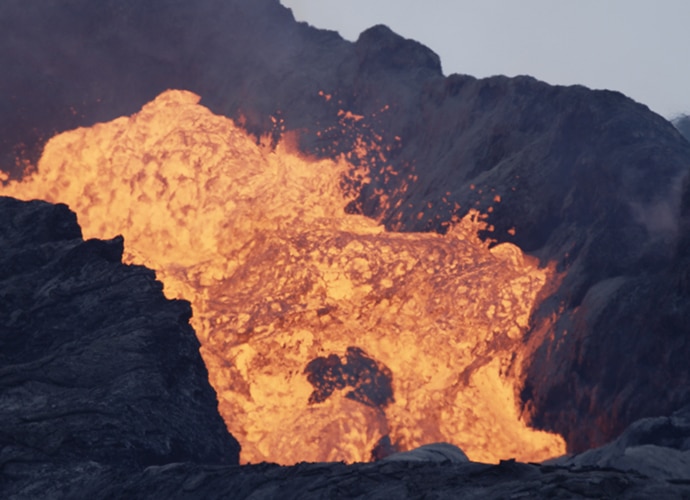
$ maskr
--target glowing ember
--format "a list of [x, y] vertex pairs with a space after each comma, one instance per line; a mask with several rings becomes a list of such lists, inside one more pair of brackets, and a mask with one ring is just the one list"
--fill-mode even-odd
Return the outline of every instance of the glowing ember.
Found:
[[562, 438], [527, 428], [518, 418], [515, 397], [517, 374], [511, 369], [539, 289], [550, 279], [549, 271], [526, 261], [517, 247], [502, 244], [490, 250], [475, 237], [482, 221], [473, 213], [444, 235], [388, 233], [374, 221], [358, 215], [346, 215], [343, 208], [353, 198], [343, 195], [341, 179], [355, 170], [345, 161], [318, 161], [300, 156], [285, 140], [274, 149], [253, 140], [231, 122], [198, 105], [198, 97], [186, 91], [168, 91], [133, 116], [61, 134], [50, 141], [34, 175], [0, 188], [0, 194], [68, 203], [78, 215], [86, 237], [126, 236], [127, 260], [157, 269], [169, 297], [189, 299], [195, 308], [193, 322], [227, 428], [242, 442], [244, 462], [367, 461], [382, 442], [404, 450], [430, 442], [446, 441], [459, 445], [473, 460], [488, 461], [511, 457], [537, 461], [565, 452]]

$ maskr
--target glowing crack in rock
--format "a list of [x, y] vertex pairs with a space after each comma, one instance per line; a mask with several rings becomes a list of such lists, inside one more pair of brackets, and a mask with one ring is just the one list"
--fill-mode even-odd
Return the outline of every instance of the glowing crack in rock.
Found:
[[503, 244], [490, 250], [475, 235], [482, 222], [473, 212], [443, 235], [387, 232], [375, 221], [343, 211], [352, 196], [343, 194], [343, 178], [354, 170], [346, 161], [316, 160], [300, 155], [285, 139], [274, 148], [253, 139], [229, 119], [215, 115], [198, 104], [199, 97], [186, 91], [167, 91], [133, 116], [60, 134], [49, 142], [35, 172], [20, 182], [6, 183], [0, 194], [66, 203], [77, 213], [86, 237], [108, 238], [124, 234], [128, 262], [155, 268], [168, 296], [192, 301], [194, 325], [227, 428], [241, 442], [243, 462], [368, 461], [381, 441], [401, 450], [443, 440], [460, 446], [472, 460], [492, 462], [504, 457], [539, 461], [565, 452], [562, 437], [530, 429], [518, 417], [515, 391], [518, 376], [510, 362], [520, 351], [536, 296], [552, 275], [525, 258], [517, 247]]

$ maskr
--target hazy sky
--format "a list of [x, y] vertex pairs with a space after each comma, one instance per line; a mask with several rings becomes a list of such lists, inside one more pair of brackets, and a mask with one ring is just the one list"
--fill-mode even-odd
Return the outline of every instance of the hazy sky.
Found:
[[292, 9], [296, 18], [320, 28], [336, 30], [346, 39], [355, 41], [361, 31], [375, 24], [385, 24], [404, 37], [419, 40], [440, 55], [445, 74], [464, 73], [479, 77], [501, 74], [510, 75], [527, 74], [553, 84], [582, 84], [592, 88], [606, 88], [620, 91], [669, 119], [680, 113], [690, 113], [690, 0], [281, 0], [282, 4]]

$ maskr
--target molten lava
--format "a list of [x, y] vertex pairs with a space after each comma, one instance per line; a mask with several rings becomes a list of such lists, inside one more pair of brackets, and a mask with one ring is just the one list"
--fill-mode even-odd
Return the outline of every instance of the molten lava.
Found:
[[50, 140], [35, 173], [1, 188], [0, 194], [67, 203], [78, 215], [85, 237], [108, 238], [124, 234], [128, 262], [155, 268], [168, 296], [192, 301], [193, 323], [228, 430], [241, 442], [243, 462], [368, 461], [378, 443], [402, 450], [441, 440], [459, 445], [473, 460], [492, 462], [506, 457], [537, 461], [565, 452], [561, 437], [530, 429], [518, 417], [515, 393], [518, 375], [510, 362], [519, 351], [538, 292], [551, 279], [550, 272], [525, 259], [518, 248], [504, 243], [490, 250], [475, 236], [483, 224], [475, 212], [458, 223], [445, 235], [386, 232], [377, 222], [359, 215], [347, 215], [343, 207], [354, 198], [343, 193], [343, 178], [356, 170], [346, 161], [314, 160], [297, 153], [286, 139], [274, 148], [255, 141], [231, 121], [200, 106], [196, 94], [168, 90], [133, 116], [61, 134]]

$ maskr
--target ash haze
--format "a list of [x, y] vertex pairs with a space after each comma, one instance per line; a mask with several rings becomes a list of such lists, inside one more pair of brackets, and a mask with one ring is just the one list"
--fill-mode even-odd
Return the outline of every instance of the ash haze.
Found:
[[355, 41], [361, 31], [376, 24], [385, 24], [402, 36], [420, 41], [440, 55], [445, 74], [460, 73], [481, 77], [503, 74], [510, 76], [527, 74], [549, 83], [562, 85], [581, 84], [591, 88], [618, 90], [667, 118], [690, 113], [690, 65], [687, 58], [690, 45], [690, 1], [684, 0], [428, 0], [281, 0], [283, 5], [291, 8], [296, 19], [324, 29], [336, 30], [346, 39]]

